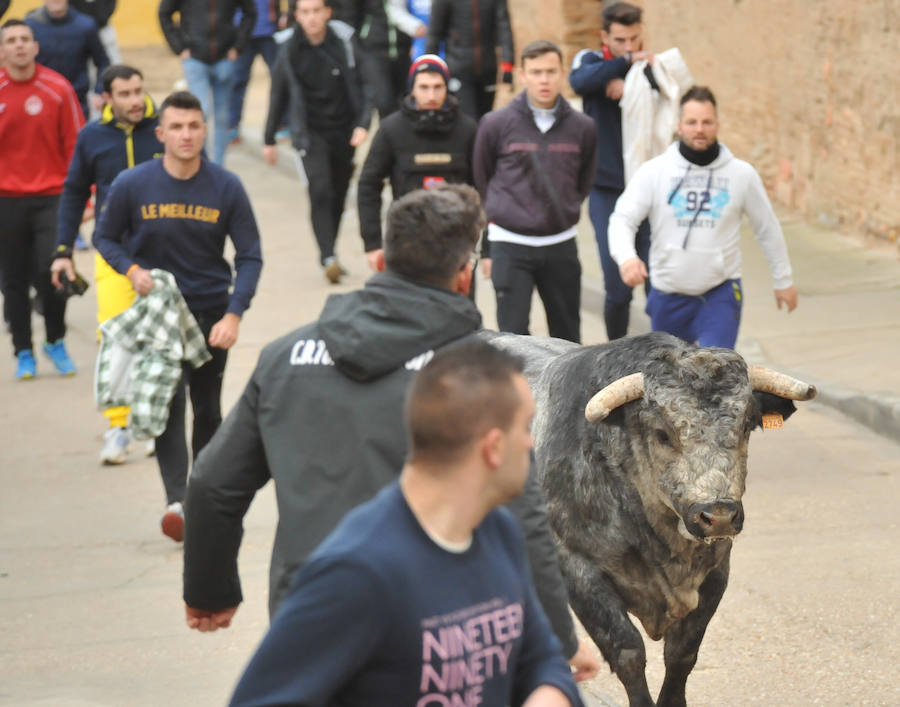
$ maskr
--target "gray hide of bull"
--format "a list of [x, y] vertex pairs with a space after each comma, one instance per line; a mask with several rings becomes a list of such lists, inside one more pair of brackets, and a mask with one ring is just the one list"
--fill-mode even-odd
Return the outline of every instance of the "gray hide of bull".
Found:
[[[533, 428], [537, 468], [546, 497], [572, 608], [624, 686], [631, 706], [653, 705], [645, 679], [645, 644], [627, 614], [637, 617], [652, 640], [663, 639], [666, 672], [657, 705], [685, 705], [685, 682], [695, 663], [702, 638], [727, 585], [732, 537], [741, 531], [749, 436], [766, 413], [779, 413], [786, 419], [796, 409], [790, 399], [752, 389], [745, 361], [732, 350], [695, 347], [662, 332], [622, 339], [608, 344], [584, 347], [558, 340], [484, 332], [484, 338], [523, 357], [538, 406]], [[589, 399], [609, 384], [636, 371], [642, 373], [643, 396], [618, 406], [601, 422], [588, 422], [584, 412]], [[815, 388], [801, 384], [806, 400], [815, 395]]]

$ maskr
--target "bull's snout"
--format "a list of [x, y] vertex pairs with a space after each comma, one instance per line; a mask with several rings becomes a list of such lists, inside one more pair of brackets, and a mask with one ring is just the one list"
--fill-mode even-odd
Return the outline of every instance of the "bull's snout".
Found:
[[703, 539], [732, 536], [737, 534], [741, 531], [744, 520], [744, 511], [741, 503], [730, 501], [719, 501], [714, 503], [694, 504], [689, 510], [686, 525], [688, 529], [695, 537]]

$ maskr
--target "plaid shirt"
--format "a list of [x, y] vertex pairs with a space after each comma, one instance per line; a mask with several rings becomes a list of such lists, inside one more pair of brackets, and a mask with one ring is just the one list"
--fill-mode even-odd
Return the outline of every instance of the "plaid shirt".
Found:
[[166, 428], [171, 400], [182, 373], [182, 361], [187, 361], [196, 369], [211, 359], [204, 336], [178, 289], [172, 274], [155, 268], [151, 272], [155, 285], [148, 295], [138, 297], [131, 307], [100, 326], [102, 336], [95, 377], [95, 397], [100, 409], [119, 406], [131, 406], [131, 427], [133, 435], [137, 439], [158, 437]]

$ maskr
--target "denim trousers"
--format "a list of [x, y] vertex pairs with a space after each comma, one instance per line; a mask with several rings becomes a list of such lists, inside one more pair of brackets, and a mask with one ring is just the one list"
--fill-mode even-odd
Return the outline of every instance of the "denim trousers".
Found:
[[211, 65], [192, 58], [182, 59], [184, 74], [190, 91], [195, 94], [200, 101], [207, 120], [212, 117], [213, 126], [212, 161], [219, 165], [224, 165], [225, 152], [228, 142], [228, 127], [229, 108], [234, 72], [234, 62], [224, 58]]

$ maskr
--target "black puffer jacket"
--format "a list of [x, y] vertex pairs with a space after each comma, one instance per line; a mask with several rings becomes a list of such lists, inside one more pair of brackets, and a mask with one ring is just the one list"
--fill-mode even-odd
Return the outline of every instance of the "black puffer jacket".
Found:
[[[258, 15], [254, 0], [161, 0], [158, 13], [160, 24], [169, 46], [176, 55], [186, 49], [190, 50], [192, 58], [211, 64], [223, 59], [232, 47], [240, 53], [248, 43]], [[243, 11], [239, 26], [234, 24], [235, 11], [239, 8]], [[173, 23], [174, 12], [180, 12], [179, 24]]]
[[446, 58], [452, 76], [464, 81], [478, 77], [492, 84], [497, 75], [496, 46], [501, 47], [501, 61], [510, 64], [515, 62], [513, 39], [506, 0], [433, 0], [429, 22], [429, 30], [426, 53], [437, 53], [442, 42], [446, 42]]
[[389, 178], [394, 200], [415, 189], [426, 188], [436, 181], [473, 184], [471, 160], [477, 126], [472, 118], [460, 112], [456, 98], [449, 95], [444, 106], [438, 110], [417, 110], [411, 96], [406, 96], [400, 110], [390, 115], [383, 121], [373, 140], [359, 179], [358, 192], [358, 209], [361, 231], [367, 252], [381, 247], [381, 195], [384, 179]]
[[[312, 48], [301, 27], [293, 28], [293, 34], [280, 47], [272, 74], [269, 109], [265, 128], [264, 141], [265, 145], [274, 145], [276, 132], [285, 110], [289, 106], [289, 124], [293, 148], [299, 151], [309, 150], [309, 128], [304, 90], [296, 68], [301, 66], [300, 55]], [[339, 70], [343, 76], [353, 114], [348, 117], [347, 124], [368, 129], [373, 111], [373, 94], [372, 83], [367, 76], [368, 69], [352, 28], [347, 23], [331, 20], [328, 25], [324, 46], [330, 57], [341, 66]]]

